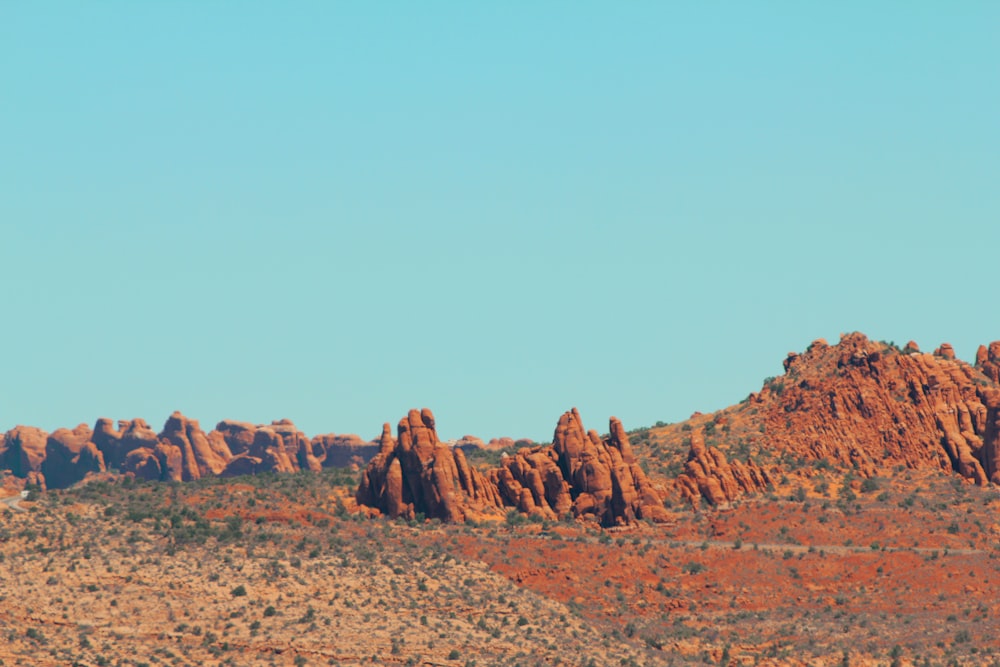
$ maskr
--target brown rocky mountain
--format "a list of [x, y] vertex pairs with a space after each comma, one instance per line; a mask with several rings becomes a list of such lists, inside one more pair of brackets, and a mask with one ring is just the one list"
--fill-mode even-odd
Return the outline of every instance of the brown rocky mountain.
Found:
[[576, 409], [561, 416], [552, 445], [519, 449], [513, 456], [506, 456], [500, 466], [483, 472], [469, 466], [461, 449], [449, 447], [438, 439], [433, 414], [427, 409], [413, 410], [398, 424], [398, 440], [393, 440], [388, 423], [384, 428], [379, 454], [367, 465], [356, 496], [357, 503], [377, 509], [391, 517], [413, 518], [418, 514], [451, 522], [502, 516], [511, 509], [548, 519], [567, 517], [590, 517], [609, 527], [641, 519], [658, 520], [664, 518], [663, 502], [637, 463], [621, 422], [612, 416], [609, 436], [602, 440], [596, 431], [586, 432]]
[[859, 333], [851, 333], [832, 346], [821, 340], [814, 341], [803, 354], [789, 353], [784, 362], [785, 375], [767, 380], [759, 392], [751, 393], [742, 403], [708, 415], [696, 415], [686, 422], [651, 430], [651, 438], [667, 443], [681, 443], [690, 451], [683, 472], [676, 478], [676, 490], [682, 497], [718, 504], [765, 488], [776, 478], [802, 467], [803, 463], [823, 461], [866, 478], [887, 475], [897, 465], [908, 469], [937, 468], [952, 471], [977, 484], [1000, 483], [1000, 342], [980, 347], [974, 366], [957, 359], [951, 345], [944, 343], [932, 353], [924, 353], [912, 342], [902, 349], [890, 344], [872, 341]]

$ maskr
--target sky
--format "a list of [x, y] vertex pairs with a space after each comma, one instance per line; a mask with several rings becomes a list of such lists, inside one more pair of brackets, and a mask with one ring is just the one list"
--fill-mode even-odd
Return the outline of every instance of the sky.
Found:
[[0, 2], [0, 431], [28, 423], [48, 430], [94, 420], [144, 418], [158, 429], [174, 409], [200, 421], [207, 430], [224, 418], [263, 423], [290, 417], [305, 433], [357, 433], [369, 439], [414, 407], [431, 407], [443, 438], [513, 436], [549, 441], [561, 412], [577, 406], [587, 427], [605, 431], [611, 414], [632, 428], [724, 408], [781, 373], [784, 354], [853, 331], [930, 350], [946, 340], [968, 361], [979, 344], [1000, 338], [1000, 184], [1000, 3], [990, 2], [507, 2], [40, 2]]

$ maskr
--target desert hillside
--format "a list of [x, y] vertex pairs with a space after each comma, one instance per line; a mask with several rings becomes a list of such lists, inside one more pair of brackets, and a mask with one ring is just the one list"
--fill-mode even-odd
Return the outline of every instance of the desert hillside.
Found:
[[575, 408], [558, 417], [551, 443], [493, 450], [441, 442], [431, 410], [412, 410], [371, 444], [353, 436], [304, 436], [287, 420], [261, 426], [223, 421], [209, 433], [178, 413], [157, 434], [140, 419], [53, 432], [18, 426], [3, 437], [3, 507], [0, 516], [0, 665], [346, 665], [373, 664], [447, 665], [997, 665], [1000, 649], [992, 631], [1000, 609], [992, 592], [998, 578], [999, 344], [982, 347], [973, 365], [957, 360], [947, 344], [928, 354], [849, 333], [835, 346], [819, 340], [785, 360], [785, 371], [736, 405], [680, 423], [628, 430], [613, 416], [604, 435], [587, 428]]

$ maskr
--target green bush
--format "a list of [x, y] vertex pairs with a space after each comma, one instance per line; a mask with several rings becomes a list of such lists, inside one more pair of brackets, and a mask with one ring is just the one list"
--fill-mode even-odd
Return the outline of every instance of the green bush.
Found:
[[696, 574], [701, 572], [705, 570], [705, 566], [698, 562], [694, 561], [690, 561], [682, 567], [682, 570], [690, 574]]

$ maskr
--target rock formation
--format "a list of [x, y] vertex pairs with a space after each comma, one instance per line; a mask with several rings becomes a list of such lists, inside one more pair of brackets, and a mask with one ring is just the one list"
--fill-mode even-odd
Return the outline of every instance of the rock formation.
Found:
[[752, 494], [766, 490], [772, 483], [766, 471], [751, 460], [744, 464], [736, 460], [729, 462], [718, 448], [705, 446], [703, 433], [699, 430], [692, 432], [688, 457], [682, 474], [678, 476], [676, 483], [683, 497], [695, 505], [700, 497], [713, 505], [718, 505], [734, 500], [744, 494]]
[[[610, 526], [648, 519], [658, 521], [667, 518], [661, 499], [670, 489], [655, 489], [641, 468], [621, 423], [612, 417], [606, 437], [585, 429], [576, 409], [561, 415], [550, 446], [498, 438], [487, 443], [468, 435], [452, 446], [439, 440], [431, 412], [413, 410], [399, 422], [395, 437], [387, 424], [378, 442], [367, 442], [356, 436], [328, 434], [309, 438], [286, 419], [262, 425], [222, 420], [209, 434], [179, 412], [172, 413], [158, 434], [142, 419], [126, 421], [97, 420], [92, 431], [85, 425], [48, 432], [21, 425], [4, 434], [0, 443], [0, 467], [29, 482], [56, 488], [74, 484], [89, 474], [115, 470], [144, 479], [184, 481], [202, 477], [319, 470], [324, 467], [368, 464], [356, 494], [358, 502], [394, 517], [415, 518], [420, 515], [454, 521], [504, 516], [510, 509], [546, 519], [576, 517]], [[844, 335], [836, 346], [817, 339], [802, 353], [790, 352], [783, 361], [784, 371], [740, 404], [707, 416], [696, 412], [686, 424], [655, 427], [660, 442], [687, 448], [687, 460], [670, 462], [683, 468], [670, 486], [680, 497], [694, 503], [703, 498], [714, 506], [767, 488], [784, 475], [818, 460], [867, 478], [887, 474], [890, 469], [930, 467], [953, 472], [975, 484], [1000, 483], [1000, 340], [978, 348], [974, 366], [959, 360], [948, 342], [925, 354], [912, 340], [902, 349], [855, 333]], [[498, 466], [483, 472], [469, 465], [462, 449], [497, 449], [504, 453]]]
[[461, 522], [484, 513], [498, 514], [502, 505], [497, 491], [478, 470], [469, 467], [461, 449], [452, 448], [439, 440], [431, 410], [412, 410], [398, 423], [396, 440], [392, 440], [390, 426], [385, 423], [378, 453], [365, 470], [356, 495], [358, 503], [377, 508], [391, 517], [415, 518], [417, 513], [451, 522]]
[[[303, 469], [318, 471], [326, 457], [326, 448], [315, 445], [288, 420], [280, 420], [266, 426], [230, 421], [220, 422], [215, 430], [206, 434], [196, 422], [175, 411], [167, 420], [161, 432], [157, 433], [142, 419], [119, 421], [116, 428], [110, 419], [100, 417], [92, 430], [84, 424], [72, 430], [60, 429], [50, 435], [40, 429], [20, 426], [8, 432], [0, 442], [0, 469], [10, 469], [14, 475], [46, 487], [61, 488], [75, 483], [91, 472], [117, 471], [148, 480], [190, 481], [206, 476], [253, 474], [264, 472], [291, 472]], [[318, 436], [321, 443], [331, 436]]]
[[23, 478], [31, 477], [35, 483], [44, 484], [44, 478], [40, 479], [42, 467], [46, 454], [47, 434], [44, 430], [34, 427], [26, 426], [18, 426], [6, 433], [0, 446], [0, 466], [6, 469], [10, 469], [16, 476]]
[[[248, 423], [227, 421], [220, 422], [216, 428], [229, 448], [235, 455], [227, 463], [221, 474], [225, 476], [231, 476], [269, 472], [283, 473], [298, 471], [297, 457], [289, 456], [289, 449], [297, 455], [298, 448], [304, 441], [308, 447], [308, 442], [294, 427], [288, 420], [280, 420], [269, 426], [254, 426]], [[290, 439], [291, 443], [287, 445], [282, 434]]]
[[[887, 475], [895, 467], [919, 468], [930, 467], [954, 472], [977, 484], [1000, 481], [1000, 341], [978, 349], [975, 367], [956, 358], [952, 345], [942, 343], [932, 354], [922, 353], [912, 340], [902, 350], [854, 332], [843, 336], [836, 346], [817, 339], [802, 354], [790, 353], [784, 361], [785, 374], [768, 380], [763, 388], [739, 405], [665, 429], [689, 439], [689, 455], [675, 486], [682, 496], [693, 501], [701, 496], [714, 505], [729, 501], [743, 494], [761, 491], [777, 477], [811, 461], [821, 461], [864, 477]], [[748, 457], [753, 451], [757, 464]]]
[[217, 476], [222, 472], [232, 455], [223, 438], [210, 439], [200, 427], [198, 422], [187, 418], [179, 412], [174, 412], [167, 421], [159, 437], [162, 440], [166, 440], [180, 449], [182, 453], [185, 479], [196, 479], [202, 476]]
[[565, 413], [559, 422], [553, 446], [525, 448], [504, 459], [500, 467], [482, 473], [468, 465], [461, 449], [449, 447], [438, 439], [433, 415], [426, 407], [423, 411], [413, 410], [399, 423], [396, 441], [386, 423], [380, 443], [380, 450], [364, 472], [356, 497], [359, 504], [375, 507], [391, 517], [413, 518], [418, 514], [453, 522], [488, 516], [502, 516], [510, 509], [551, 519], [568, 516], [589, 517], [605, 525], [620, 525], [640, 519], [663, 520], [667, 517], [662, 502], [636, 461], [621, 422], [612, 417], [608, 439], [602, 441], [596, 432], [585, 433], [577, 410]]
[[344, 467], [353, 465], [364, 466], [379, 452], [379, 446], [377, 442], [363, 440], [360, 436], [352, 434], [325, 434], [312, 437], [311, 441], [312, 453], [323, 467]]
[[89, 473], [106, 472], [103, 455], [91, 440], [92, 430], [85, 424], [81, 424], [72, 430], [61, 428], [49, 435], [46, 442], [45, 457], [40, 469], [45, 478], [46, 485], [55, 488], [64, 488], [81, 480]]
[[976, 368], [994, 383], [1000, 383], [1000, 341], [995, 341], [986, 346], [980, 346], [977, 351], [976, 360]]
[[119, 421], [117, 429], [113, 427], [110, 419], [100, 418], [96, 423], [91, 437], [94, 443], [103, 454], [106, 466], [110, 469], [119, 469], [125, 472], [129, 471], [125, 463], [130, 452], [141, 449], [152, 456], [158, 441], [157, 435], [143, 419], [136, 419], [129, 421]]

